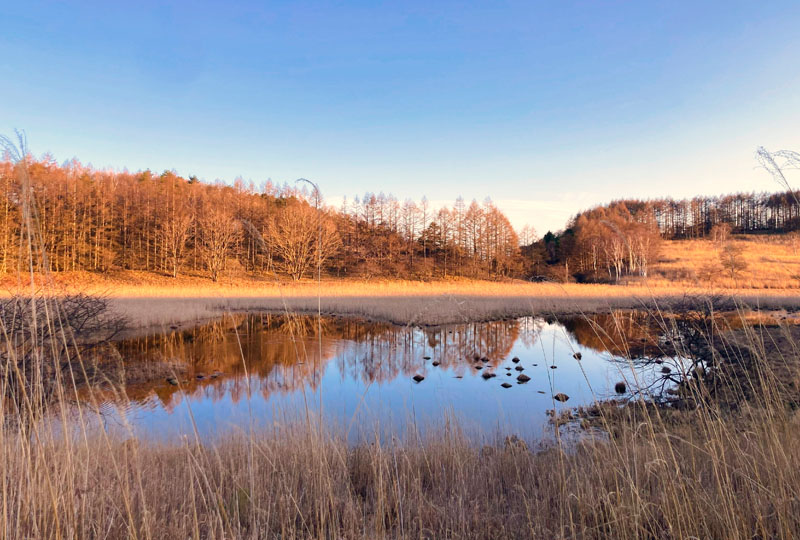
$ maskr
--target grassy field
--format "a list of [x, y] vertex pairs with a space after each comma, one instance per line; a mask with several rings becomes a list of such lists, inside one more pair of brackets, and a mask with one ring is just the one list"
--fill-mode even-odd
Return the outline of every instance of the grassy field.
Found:
[[735, 235], [728, 241], [731, 245], [741, 250], [741, 258], [744, 268], [733, 278], [721, 264], [720, 257], [725, 245], [708, 240], [686, 240], [664, 241], [659, 261], [653, 266], [648, 282], [651, 287], [667, 287], [682, 284], [702, 287], [756, 289], [800, 289], [800, 238], [792, 235]]

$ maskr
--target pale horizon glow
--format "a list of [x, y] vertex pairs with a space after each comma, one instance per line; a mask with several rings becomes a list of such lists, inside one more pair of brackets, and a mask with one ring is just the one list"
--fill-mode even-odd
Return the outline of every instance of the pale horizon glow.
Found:
[[481, 202], [489, 196], [518, 228], [530, 223], [540, 233], [562, 228], [571, 214], [619, 198], [685, 197], [781, 189], [753, 158], [756, 147], [800, 150], [800, 75], [796, 51], [800, 49], [800, 5], [786, 0], [755, 6], [749, 2], [664, 3], [504, 2], [473, 4], [411, 2], [398, 5], [359, 2], [189, 3], [177, 5], [35, 2], [5, 6], [0, 61], [5, 83], [0, 86], [0, 134], [25, 129], [34, 155], [50, 152], [60, 162], [74, 157], [98, 168], [168, 170], [209, 180], [290, 183], [301, 177], [317, 181], [329, 202], [376, 192], [451, 205], [458, 196]]

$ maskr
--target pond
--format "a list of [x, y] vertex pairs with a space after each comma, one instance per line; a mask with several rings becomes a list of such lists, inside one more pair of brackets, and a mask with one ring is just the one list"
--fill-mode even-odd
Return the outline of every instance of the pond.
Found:
[[629, 312], [598, 316], [561, 319], [534, 317], [423, 328], [399, 326], [345, 317], [261, 314], [231, 315], [203, 326], [121, 341], [115, 344], [127, 366], [168, 364], [176, 370], [149, 382], [127, 385], [124, 396], [99, 391], [101, 420], [105, 428], [132, 430], [137, 436], [166, 441], [196, 432], [202, 438], [314, 417], [346, 430], [348, 438], [354, 441], [439, 426], [454, 418], [468, 434], [514, 434], [533, 440], [552, 432], [548, 413], [612, 398], [627, 398], [640, 390], [668, 382], [663, 369], [679, 369], [680, 359], [641, 362], [641, 358], [651, 358], [660, 338], [637, 313]]

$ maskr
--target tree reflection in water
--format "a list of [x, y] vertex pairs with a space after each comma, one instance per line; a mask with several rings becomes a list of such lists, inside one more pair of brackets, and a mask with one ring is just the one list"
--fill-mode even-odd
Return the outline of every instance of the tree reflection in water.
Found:
[[368, 383], [391, 381], [400, 376], [411, 376], [424, 368], [434, 355], [441, 368], [449, 368], [461, 376], [477, 372], [476, 366], [487, 365], [474, 360], [476, 356], [489, 358], [487, 370], [496, 367], [498, 361], [507, 356], [520, 336], [530, 345], [534, 342], [537, 329], [533, 319], [473, 323], [418, 329], [359, 319], [331, 316], [322, 318], [319, 336], [316, 317], [304, 315], [238, 314], [187, 330], [123, 340], [117, 343], [117, 349], [126, 362], [149, 362], [180, 361], [188, 367], [180, 389], [163, 381], [131, 385], [126, 390], [128, 399], [141, 400], [155, 393], [168, 409], [181, 393], [210, 392], [218, 398], [228, 395], [236, 402], [247, 395], [246, 373], [250, 375], [250, 389], [266, 397], [276, 392], [292, 392], [303, 387], [315, 391], [328, 362], [335, 359], [340, 372], [349, 377]]

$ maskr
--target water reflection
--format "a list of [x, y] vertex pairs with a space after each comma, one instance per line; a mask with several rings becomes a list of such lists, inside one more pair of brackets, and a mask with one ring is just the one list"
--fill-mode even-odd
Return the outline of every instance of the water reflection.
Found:
[[[158, 436], [171, 436], [187, 431], [189, 421], [202, 432], [213, 432], [254, 421], [272, 422], [288, 412], [314, 409], [332, 420], [352, 425], [354, 419], [382, 430], [406, 427], [409, 422], [439, 421], [448, 411], [476, 428], [538, 436], [546, 429], [547, 410], [575, 406], [614, 396], [614, 384], [624, 380], [629, 390], [665, 377], [651, 363], [636, 363], [636, 373], [630, 372], [638, 353], [652, 353], [659, 346], [659, 335], [635, 313], [618, 313], [605, 316], [558, 321], [532, 317], [513, 320], [462, 324], [428, 328], [404, 327], [350, 318], [263, 314], [235, 315], [197, 328], [120, 341], [116, 347], [129, 366], [165, 364], [179, 367], [173, 376], [131, 383], [125, 389], [127, 399], [114, 402], [113, 393], [104, 395], [106, 417], [124, 417], [138, 430]], [[571, 397], [563, 404], [552, 398], [559, 392]], [[516, 383], [522, 372], [531, 380], [526, 384]], [[412, 379], [416, 374], [425, 378], [418, 385]]]

